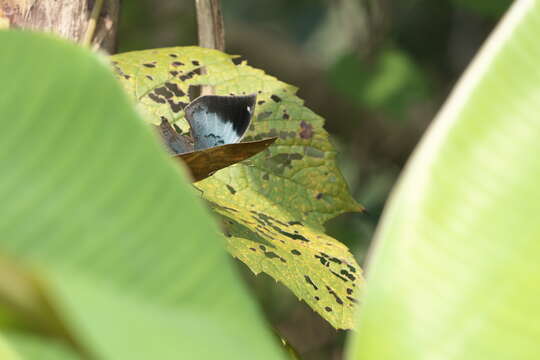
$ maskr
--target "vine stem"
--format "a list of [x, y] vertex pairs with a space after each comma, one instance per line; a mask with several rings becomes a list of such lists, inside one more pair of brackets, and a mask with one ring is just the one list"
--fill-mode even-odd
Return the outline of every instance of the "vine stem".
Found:
[[[197, 18], [198, 32], [199, 46], [207, 48], [216, 49], [221, 51], [225, 51], [225, 42], [223, 18], [221, 13], [220, 0], [195, 0]], [[200, 95], [210, 95], [214, 93], [214, 90], [212, 86], [202, 86]], [[201, 69], [201, 72], [204, 73], [205, 69]]]
[[223, 18], [221, 13], [220, 0], [195, 0], [197, 17], [199, 45], [202, 47], [216, 49], [221, 51], [225, 51], [225, 42]]
[[82, 41], [81, 44], [86, 47], [91, 47], [92, 40], [94, 35], [102, 8], [104, 0], [96, 0], [89, 19], [87, 27], [86, 32]]

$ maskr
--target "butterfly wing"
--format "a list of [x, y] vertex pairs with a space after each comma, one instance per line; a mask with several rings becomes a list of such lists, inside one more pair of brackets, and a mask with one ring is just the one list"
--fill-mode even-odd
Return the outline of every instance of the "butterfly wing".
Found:
[[176, 131], [166, 119], [162, 119], [161, 123], [157, 129], [162, 138], [166, 145], [170, 153], [175, 154], [180, 154], [193, 151], [195, 147], [187, 139]]
[[189, 169], [195, 182], [204, 179], [219, 170], [249, 158], [263, 151], [276, 141], [276, 137], [263, 140], [250, 142], [227, 144], [198, 151], [173, 156], [185, 163]]
[[218, 146], [229, 144], [238, 143], [241, 139], [249, 126], [254, 111], [256, 95], [238, 96], [226, 96], [208, 95], [199, 97], [189, 104], [185, 109], [185, 116], [190, 125], [191, 130], [191, 134], [194, 140], [195, 151], [202, 150]]

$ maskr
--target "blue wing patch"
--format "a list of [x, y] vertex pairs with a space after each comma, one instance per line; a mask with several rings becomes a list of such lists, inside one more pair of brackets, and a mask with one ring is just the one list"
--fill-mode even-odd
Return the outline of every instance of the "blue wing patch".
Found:
[[191, 129], [191, 134], [194, 140], [195, 151], [201, 150], [227, 144], [236, 143], [240, 141], [248, 128], [254, 111], [256, 95], [240, 96], [226, 96], [208, 95], [199, 97], [189, 104], [185, 109], [185, 115]]

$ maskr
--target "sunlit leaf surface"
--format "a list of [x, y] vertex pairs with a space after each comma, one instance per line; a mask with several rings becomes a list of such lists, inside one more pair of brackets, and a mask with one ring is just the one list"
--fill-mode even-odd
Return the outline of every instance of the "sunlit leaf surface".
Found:
[[[176, 162], [165, 153], [156, 136], [136, 113], [111, 72], [107, 61], [73, 44], [44, 36], [20, 32], [1, 32], [0, 77], [4, 91], [0, 97], [0, 250], [0, 266], [6, 258], [31, 274], [36, 281], [34, 291], [20, 292], [22, 279], [2, 287], [0, 296], [18, 300], [12, 311], [24, 311], [26, 304], [36, 304], [41, 314], [28, 313], [38, 330], [72, 340], [75, 349], [84, 349], [86, 359], [202, 359], [219, 358], [242, 359], [280, 359], [282, 355], [234, 271], [216, 225]], [[62, 331], [55, 331], [54, 324], [62, 324]]]
[[[188, 95], [196, 92], [197, 87], [203, 84], [212, 85], [217, 95], [234, 95], [257, 94], [257, 104], [252, 126], [243, 141], [257, 140], [277, 136], [277, 142], [265, 152], [250, 160], [218, 172], [215, 176], [197, 185], [209, 200], [214, 200], [228, 185], [240, 189], [246, 186], [263, 195], [272, 203], [281, 207], [292, 214], [296, 219], [306, 221], [318, 226], [342, 212], [362, 210], [360, 206], [351, 198], [344, 180], [335, 163], [335, 150], [328, 140], [328, 135], [323, 128], [323, 119], [303, 105], [303, 101], [295, 95], [295, 88], [243, 63], [237, 66], [232, 61], [230, 56], [215, 50], [193, 47], [178, 47], [125, 53], [113, 56], [112, 60], [118, 76], [130, 96], [134, 98], [140, 111], [150, 123], [158, 125], [163, 118], [178, 125], [184, 131], [189, 131], [182, 109], [191, 101]], [[242, 173], [240, 177], [236, 168], [241, 168]]]
[[538, 219], [540, 212], [540, 160], [540, 67], [540, 1], [518, 0], [463, 77], [413, 156], [385, 212], [377, 234], [358, 330], [350, 350], [349, 359], [368, 360], [414, 359], [419, 360], [538, 359], [540, 338], [540, 265], [540, 223]]
[[70, 348], [68, 344], [63, 343], [57, 339], [36, 336], [35, 334], [26, 334], [15, 332], [6, 332], [6, 338], [13, 349], [17, 350], [21, 357], [8, 358], [0, 355], [0, 359], [5, 360], [78, 360], [83, 358]]
[[[362, 280], [361, 270], [345, 246], [322, 233], [325, 221], [347, 211], [359, 211], [363, 209], [352, 198], [335, 161], [336, 154], [323, 127], [323, 119], [304, 106], [302, 100], [297, 97], [295, 88], [243, 63], [235, 65], [229, 56], [218, 51], [196, 47], [178, 47], [126, 53], [114, 56], [112, 62], [124, 87], [136, 102], [140, 111], [151, 124], [158, 124], [164, 119], [176, 124], [185, 132], [189, 131], [182, 109], [192, 100], [198, 86], [211, 86], [216, 95], [236, 95], [257, 94], [257, 102], [254, 117], [245, 141], [260, 140], [277, 136], [277, 141], [265, 151], [247, 160], [219, 171], [211, 177], [196, 184], [205, 199], [213, 203], [220, 213], [247, 230], [244, 236], [235, 235], [229, 238], [229, 249], [232, 254], [247, 264], [256, 273], [264, 271], [285, 284], [297, 295], [337, 328], [351, 328], [354, 306]], [[250, 238], [257, 235], [263, 237], [275, 249], [271, 251], [250, 250]], [[325, 261], [325, 255], [336, 261]], [[303, 254], [294, 256], [293, 249]], [[357, 274], [352, 273], [348, 266], [353, 267]]]

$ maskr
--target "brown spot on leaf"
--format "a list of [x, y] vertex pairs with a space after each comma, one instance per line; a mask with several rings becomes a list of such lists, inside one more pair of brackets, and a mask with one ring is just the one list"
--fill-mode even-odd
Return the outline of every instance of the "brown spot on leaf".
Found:
[[274, 95], [271, 96], [271, 99], [275, 102], [280, 102], [281, 100], [282, 99], [278, 96], [274, 94]]
[[303, 157], [303, 155], [298, 153], [284, 153], [278, 154], [273, 156], [268, 159], [270, 165], [274, 165], [273, 169], [276, 173], [281, 174], [285, 171], [286, 168], [292, 168], [292, 160], [301, 160]]
[[335, 272], [331, 270], [331, 273], [343, 281], [346, 282], [348, 281], [348, 279]]
[[[329, 263], [328, 262], [324, 257], [318, 255], [314, 255], [314, 257], [319, 259], [322, 265], [328, 266]], [[339, 274], [338, 275], [339, 277]]]
[[323, 194], [322, 193], [318, 193], [316, 196], [316, 199], [319, 200], [323, 198]]
[[312, 286], [313, 286], [314, 290], [318, 290], [318, 287], [316, 286], [308, 275], [304, 275], [305, 281]]
[[180, 76], [179, 78], [182, 82], [183, 81], [190, 79], [194, 76], [198, 74], [199, 73], [195, 70], [194, 70]]
[[166, 100], [160, 97], [153, 93], [149, 93], [148, 96], [150, 99], [157, 103], [161, 104], [165, 104], [166, 102]]
[[175, 61], [170, 64], [175, 67], [181, 66], [185, 65], [181, 62], [179, 61]]
[[310, 139], [313, 135], [313, 129], [312, 125], [304, 121], [303, 120], [300, 124], [301, 129], [300, 133], [300, 137], [304, 139]]
[[272, 112], [263, 112], [259, 114], [257, 118], [259, 121], [263, 120], [267, 118], [271, 115], [272, 115]]
[[227, 184], [226, 186], [229, 191], [232, 195], [236, 194], [236, 190], [231, 186]]
[[169, 90], [174, 93], [175, 96], [180, 97], [185, 96], [185, 93], [180, 89], [176, 83], [174, 83], [166, 82], [165, 85], [167, 88]]
[[148, 68], [154, 68], [156, 67], [155, 62], [151, 62], [153, 63], [145, 63], [142, 65]]
[[154, 80], [152, 76], [148, 75], [146, 75], [146, 78], [149, 80], [153, 81]]
[[349, 280], [354, 281], [356, 280], [356, 277], [352, 274], [348, 272], [349, 271], [343, 269], [343, 270], [340, 271], [340, 275], [341, 274], [347, 277]]
[[177, 113], [184, 109], [185, 106], [187, 106], [187, 104], [183, 102], [181, 102], [175, 103], [172, 99], [168, 99], [167, 101], [169, 104], [171, 108], [174, 113]]
[[326, 288], [331, 295], [334, 296], [334, 297], [336, 301], [339, 305], [343, 305], [343, 303], [342, 299], [338, 296], [334, 290], [328, 286], [326, 286]]
[[171, 98], [174, 96], [172, 92], [166, 89], [168, 88], [165, 87], [158, 87], [160, 88], [156, 88], [154, 92], [158, 95], [165, 97], [167, 99]]
[[301, 255], [301, 252], [295, 249], [291, 250], [291, 253], [298, 256], [299, 255]]
[[332, 308], [327, 306], [326, 308], [325, 306], [325, 310], [328, 312], [332, 312]]
[[200, 65], [199, 61], [193, 60], [192, 63], [194, 66], [199, 66]]
[[271, 259], [276, 258], [283, 262], [285, 262], [287, 261], [275, 253], [273, 252], [266, 252], [263, 254], [267, 257]]

